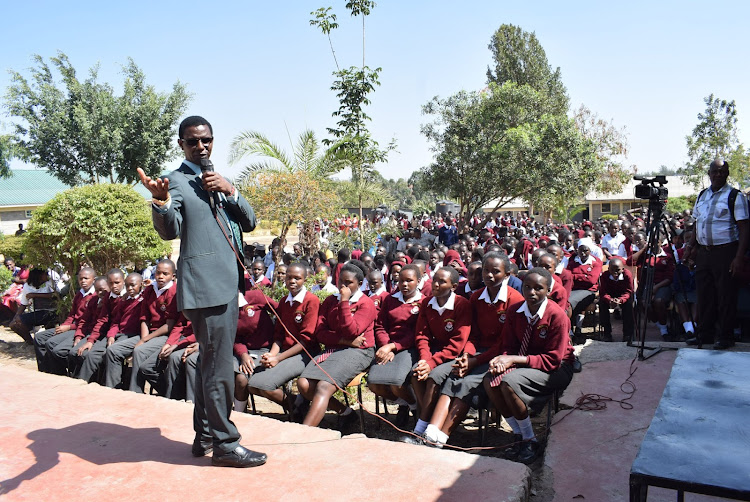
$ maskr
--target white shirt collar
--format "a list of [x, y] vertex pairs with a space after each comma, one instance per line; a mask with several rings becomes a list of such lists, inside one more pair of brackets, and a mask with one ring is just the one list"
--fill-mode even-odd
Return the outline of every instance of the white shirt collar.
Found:
[[87, 295], [94, 294], [95, 292], [95, 287], [92, 285], [87, 291], [81, 288], [79, 291], [82, 295], [84, 297], [89, 296]]
[[410, 299], [408, 301], [404, 300], [404, 298], [402, 292], [398, 291], [396, 293], [392, 294], [392, 297], [397, 299], [403, 303], [413, 303], [417, 302], [421, 300], [423, 295], [421, 293], [418, 289], [417, 290], [414, 296]]
[[624, 274], [621, 272], [616, 278], [611, 274], [609, 274], [610, 279], [614, 281], [622, 281], [624, 278]]
[[579, 256], [576, 256], [575, 259], [576, 262], [583, 265], [591, 265], [593, 262], [594, 258], [592, 254], [589, 254], [589, 255], [586, 261], [584, 262], [581, 261]]
[[545, 297], [537, 312], [535, 316], [530, 313], [526, 300], [522, 305], [517, 311], [519, 313], [524, 313], [524, 314], [529, 322], [541, 319], [544, 315], [548, 301]]
[[552, 292], [555, 286], [556, 282], [553, 273], [553, 276], [551, 278], [550, 293]]
[[419, 283], [417, 287], [418, 290], [421, 290], [424, 286], [426, 282], [427, 278], [427, 276], [426, 274], [422, 276]]
[[372, 291], [369, 296], [376, 296], [381, 294], [386, 291], [384, 284], [381, 284], [380, 288], [379, 288], [373, 293]]
[[[358, 289], [357, 291], [353, 293], [349, 300], [349, 303], [352, 304], [356, 303], [363, 295], [362, 291]], [[340, 299], [340, 292], [336, 293], [332, 293], [336, 298]]]
[[169, 281], [164, 287], [164, 288], [159, 289], [157, 284], [155, 280], [152, 284], [154, 290], [156, 294], [157, 299], [158, 298], [173, 285], [173, 281]]
[[238, 306], [241, 310], [245, 305], [249, 304], [245, 298], [242, 294], [238, 292]]
[[484, 301], [489, 304], [495, 304], [499, 302], [507, 302], [508, 282], [507, 276], [502, 282], [501, 286], [494, 300], [490, 298], [489, 293], [489, 289], [485, 286], [484, 290], [480, 296], [479, 299]]
[[122, 292], [118, 295], [117, 295], [110, 291], [109, 296], [110, 299], [120, 298], [126, 296], [126, 291], [124, 287], [121, 291]]
[[295, 302], [302, 303], [307, 292], [307, 290], [305, 286], [303, 286], [300, 290], [298, 294], [296, 296], [292, 296], [290, 292], [285, 300], [287, 302], [291, 305]]
[[127, 296], [126, 299], [137, 299], [142, 295], [143, 291], [142, 289], [139, 293], [134, 296]]
[[565, 268], [563, 263], [559, 263], [556, 267], [555, 272], [557, 274], [561, 274], [564, 268]]
[[449, 297], [445, 304], [441, 307], [438, 305], [436, 297], [432, 297], [428, 303], [433, 309], [437, 311], [439, 315], [442, 315], [445, 310], [453, 310], [454, 308], [456, 294], [452, 291]]

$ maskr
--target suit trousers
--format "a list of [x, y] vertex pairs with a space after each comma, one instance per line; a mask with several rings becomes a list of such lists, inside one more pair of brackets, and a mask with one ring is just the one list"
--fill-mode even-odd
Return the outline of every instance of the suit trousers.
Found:
[[229, 418], [233, 407], [234, 377], [233, 365], [234, 361], [233, 348], [236, 333], [239, 310], [238, 304], [235, 299], [226, 305], [197, 309], [183, 309], [184, 316], [192, 322], [194, 332], [200, 347], [195, 382], [194, 429], [197, 437], [205, 441], [212, 437], [214, 449], [224, 453], [232, 452], [239, 445], [240, 435], [235, 425]]
[[698, 325], [696, 334], [705, 344], [714, 339], [715, 328], [718, 320], [719, 330], [715, 341], [733, 342], [733, 328], [735, 323], [739, 285], [729, 272], [729, 267], [736, 255], [738, 244], [737, 242], [724, 246], [708, 248], [704, 246], [698, 246], [696, 264], [697, 312]]

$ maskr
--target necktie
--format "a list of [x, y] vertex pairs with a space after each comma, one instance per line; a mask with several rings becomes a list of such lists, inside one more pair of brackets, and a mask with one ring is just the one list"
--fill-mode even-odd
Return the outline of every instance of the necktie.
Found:
[[[527, 326], [524, 332], [524, 335], [518, 355], [526, 355], [531, 336], [538, 319], [536, 315], [531, 321], [527, 321]], [[496, 387], [500, 385], [503, 377], [514, 369], [516, 367], [511, 367], [491, 379], [490, 384], [491, 387]]]

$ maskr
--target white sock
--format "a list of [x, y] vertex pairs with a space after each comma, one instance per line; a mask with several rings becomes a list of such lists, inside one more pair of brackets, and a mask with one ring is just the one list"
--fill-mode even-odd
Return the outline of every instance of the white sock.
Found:
[[694, 333], [695, 329], [694, 328], [694, 323], [688, 321], [683, 323], [683, 327], [686, 333]]
[[438, 437], [441, 432], [439, 428], [432, 424], [428, 424], [424, 432], [425, 438], [433, 442], [438, 442]]
[[247, 408], [247, 404], [248, 400], [246, 399], [242, 401], [239, 400], [235, 398], [234, 401], [234, 410], [237, 411], [242, 412], [246, 412]]
[[514, 434], [518, 434], [519, 435], [521, 434], [521, 430], [519, 425], [516, 419], [512, 416], [508, 417], [504, 417], [505, 420], [511, 428]]
[[413, 432], [419, 435], [423, 435], [429, 423], [420, 419], [418, 419], [415, 427]]
[[530, 417], [525, 418], [525, 419], [518, 421], [519, 429], [520, 427], [522, 437], [524, 441], [533, 440], [531, 441], [536, 441], [535, 435], [533, 429], [531, 422]]
[[659, 328], [661, 335], [667, 335], [668, 333], [667, 325], [666, 324], [662, 324], [658, 322], [655, 322], [656, 326]]
[[353, 410], [351, 407], [347, 407], [344, 411], [340, 413], [340, 416], [346, 416], [353, 412]]

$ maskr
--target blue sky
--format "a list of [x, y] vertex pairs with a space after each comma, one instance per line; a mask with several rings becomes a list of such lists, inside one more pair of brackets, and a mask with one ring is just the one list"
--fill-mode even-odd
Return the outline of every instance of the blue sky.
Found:
[[[628, 161], [643, 172], [665, 165], [676, 168], [687, 160], [685, 141], [705, 106], [702, 99], [711, 93], [737, 102], [741, 141], [750, 146], [750, 2], [735, 1], [691, 2], [546, 2], [381, 0], [366, 21], [366, 64], [384, 69], [370, 109], [372, 135], [383, 144], [395, 137], [398, 150], [380, 170], [388, 178], [408, 177], [411, 172], [431, 162], [432, 155], [419, 127], [430, 118], [421, 114], [421, 106], [435, 96], [446, 97], [462, 89], [475, 90], [483, 88], [491, 58], [487, 45], [493, 32], [505, 22], [536, 32], [552, 67], [560, 66], [573, 109], [582, 103], [618, 127], [626, 127], [630, 145]], [[146, 72], [148, 82], [165, 91], [180, 79], [194, 96], [187, 113], [204, 115], [213, 124], [216, 140], [213, 159], [218, 171], [233, 177], [242, 167], [226, 165], [230, 140], [242, 130], [260, 130], [284, 148], [290, 148], [287, 132], [294, 138], [307, 127], [323, 138], [338, 103], [330, 88], [334, 64], [326, 37], [309, 25], [310, 11], [331, 4], [339, 17], [340, 28], [331, 35], [341, 66], [361, 64], [361, 21], [347, 16], [343, 1], [296, 0], [289, 2], [85, 2], [12, 2], [2, 8], [5, 21], [0, 40], [6, 49], [0, 64], [0, 86], [4, 91], [9, 83], [8, 68], [26, 73], [35, 52], [47, 59], [59, 50], [66, 53], [83, 78], [92, 65], [100, 63], [100, 80], [115, 84], [121, 81], [120, 68], [130, 56]], [[0, 116], [6, 132], [11, 118]]]

